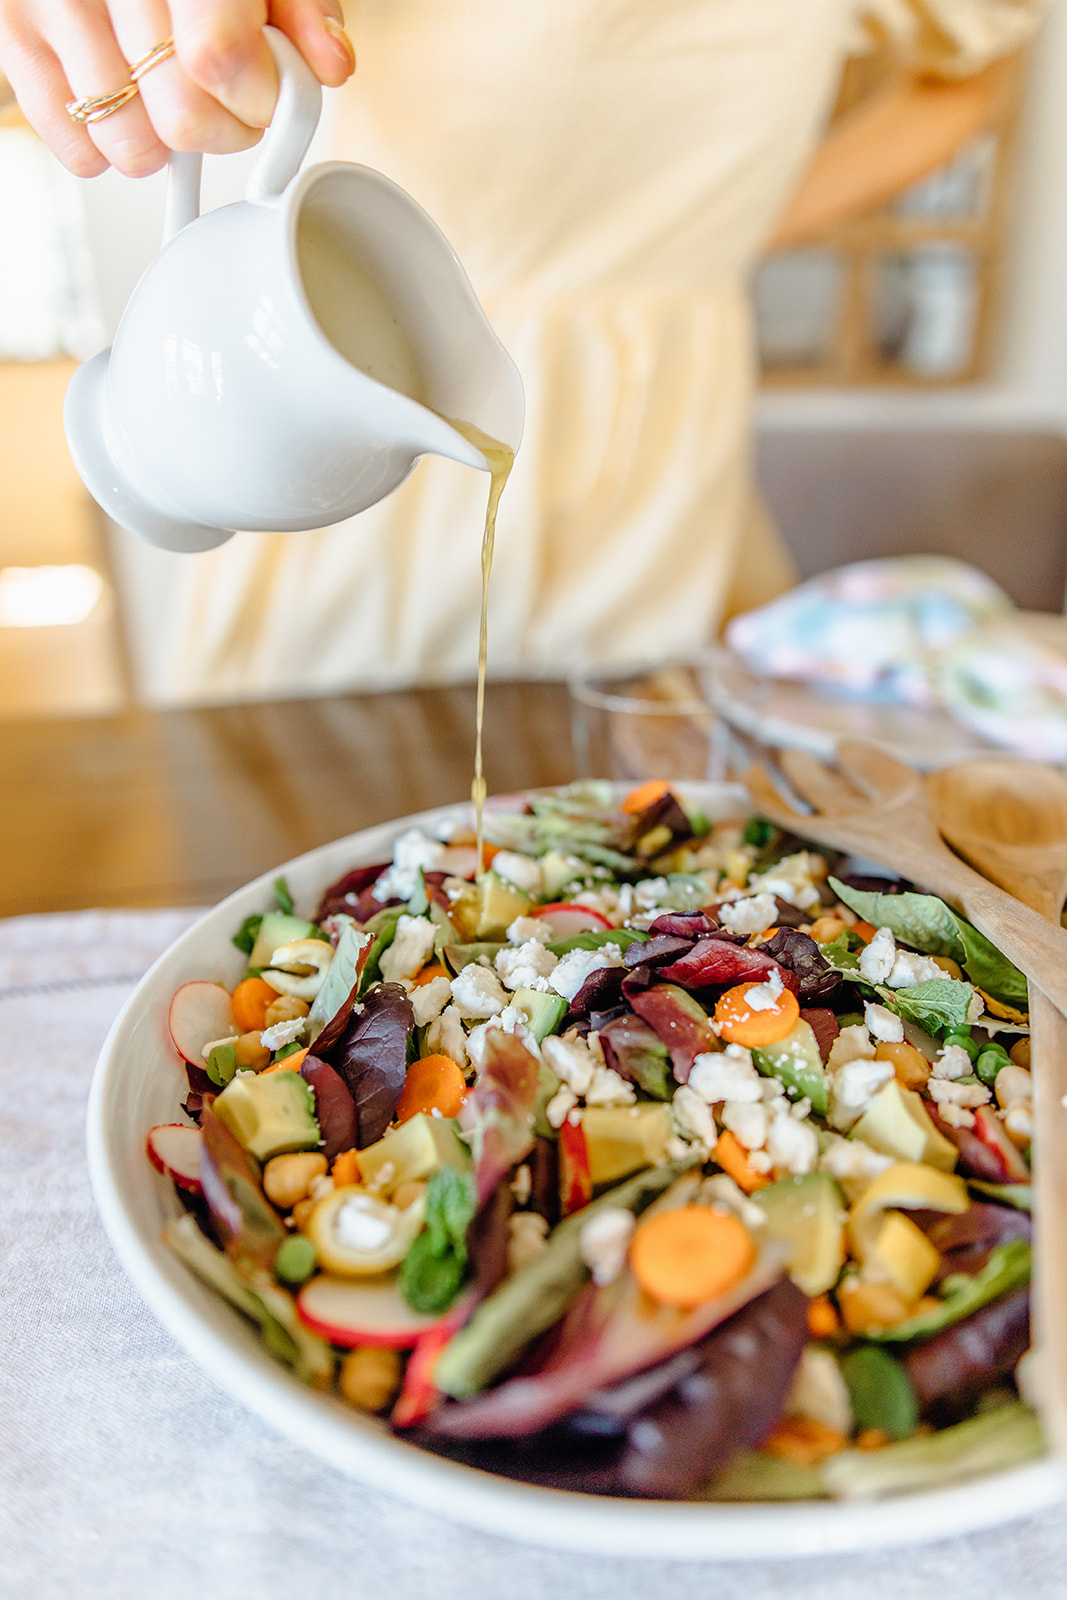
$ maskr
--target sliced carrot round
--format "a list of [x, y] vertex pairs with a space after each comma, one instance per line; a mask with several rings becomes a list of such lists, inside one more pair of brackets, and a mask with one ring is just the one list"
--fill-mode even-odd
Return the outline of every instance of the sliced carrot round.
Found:
[[413, 980], [413, 986], [418, 987], [426, 985], [438, 977], [448, 977], [449, 974], [445, 966], [439, 963], [431, 963], [420, 970]]
[[420, 1112], [431, 1113], [435, 1111], [445, 1118], [457, 1116], [465, 1098], [467, 1087], [462, 1070], [453, 1059], [441, 1053], [417, 1059], [409, 1068], [396, 1109], [396, 1120], [401, 1124]]
[[743, 1223], [732, 1213], [691, 1205], [659, 1213], [638, 1225], [630, 1249], [630, 1263], [637, 1281], [649, 1296], [664, 1304], [687, 1308], [705, 1303], [727, 1292], [745, 1277], [756, 1258], [755, 1244]]
[[747, 982], [730, 989], [721, 996], [715, 1007], [714, 1020], [722, 1039], [751, 1048], [759, 1048], [772, 1044], [785, 1037], [797, 1022], [800, 1012], [799, 1002], [791, 990], [784, 988], [770, 1007], [749, 1005], [749, 993], [755, 989], [763, 990], [763, 983]]
[[239, 983], [233, 992], [231, 999], [234, 1020], [241, 1032], [262, 1031], [266, 1026], [266, 1011], [271, 1004], [278, 999], [278, 992], [260, 977], [250, 977]]
[[627, 794], [621, 803], [621, 810], [628, 814], [640, 814], [672, 792], [670, 784], [662, 780], [648, 780]]

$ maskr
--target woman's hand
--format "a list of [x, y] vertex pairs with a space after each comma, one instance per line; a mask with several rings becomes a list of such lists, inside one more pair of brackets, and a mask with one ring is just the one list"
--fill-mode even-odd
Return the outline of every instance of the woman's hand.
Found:
[[[289, 36], [324, 86], [340, 86], [355, 68], [354, 50], [344, 30], [339, 0], [0, 0], [0, 70], [8, 79], [25, 116], [63, 165], [79, 176], [94, 177], [110, 166], [130, 177], [145, 176], [163, 167], [171, 150], [225, 153], [253, 146], [272, 116], [278, 90], [277, 71], [261, 30], [269, 22]], [[130, 67], [171, 37], [175, 52], [149, 69], [139, 81], [139, 93], [101, 119], [83, 126], [66, 109], [70, 101], [113, 94], [129, 82]]]

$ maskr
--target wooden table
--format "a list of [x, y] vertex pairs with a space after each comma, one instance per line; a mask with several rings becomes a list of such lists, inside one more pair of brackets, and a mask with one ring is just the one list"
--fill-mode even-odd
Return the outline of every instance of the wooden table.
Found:
[[[468, 796], [473, 762], [474, 688], [464, 686], [389, 693], [68, 720], [10, 721], [0, 728], [0, 916], [97, 906], [151, 906], [211, 903], [271, 866], [347, 832]], [[574, 776], [567, 689], [558, 683], [489, 684], [486, 708], [486, 773], [491, 793], [568, 781]]]

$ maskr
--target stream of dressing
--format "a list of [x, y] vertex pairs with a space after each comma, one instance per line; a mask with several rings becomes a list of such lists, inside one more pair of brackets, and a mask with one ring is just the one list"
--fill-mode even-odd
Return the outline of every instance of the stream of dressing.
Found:
[[514, 451], [485, 433], [474, 424], [447, 418], [454, 429], [485, 456], [490, 472], [490, 480], [481, 552], [481, 593], [477, 677], [474, 768], [471, 793], [475, 808], [477, 862], [481, 871], [484, 866], [484, 805], [487, 789], [483, 766], [483, 735], [485, 688], [488, 642], [488, 606], [489, 582], [493, 559], [497, 512], [501, 496], [514, 462]]
[[[311, 309], [320, 327], [337, 350], [363, 373], [418, 402], [426, 405], [425, 384], [417, 354], [388, 294], [371, 269], [335, 232], [304, 216], [298, 226], [297, 247], [300, 272]], [[488, 588], [494, 548], [497, 508], [514, 460], [514, 451], [473, 424], [443, 416], [452, 428], [484, 455], [491, 474], [481, 554], [481, 600], [478, 655], [474, 771], [471, 791], [476, 817], [477, 862], [483, 863], [485, 780], [483, 766], [483, 731], [487, 648]]]

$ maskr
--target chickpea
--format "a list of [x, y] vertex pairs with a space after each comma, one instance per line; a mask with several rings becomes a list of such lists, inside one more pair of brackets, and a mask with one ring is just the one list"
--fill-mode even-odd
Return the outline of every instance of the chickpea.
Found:
[[310, 1218], [316, 1207], [317, 1202], [309, 1197], [298, 1201], [293, 1208], [291, 1215], [293, 1223], [300, 1232], [306, 1232]]
[[370, 1413], [380, 1413], [390, 1405], [400, 1387], [401, 1373], [401, 1360], [398, 1352], [390, 1348], [375, 1346], [356, 1346], [341, 1361], [338, 1382], [342, 1397], [355, 1408]]
[[841, 918], [831, 915], [825, 915], [817, 918], [808, 931], [817, 944], [831, 943], [843, 934], [845, 930], [845, 923]]
[[881, 1041], [875, 1050], [875, 1060], [891, 1062], [896, 1078], [904, 1088], [919, 1091], [925, 1087], [931, 1074], [931, 1065], [917, 1048], [906, 1042], [889, 1042]]
[[391, 1198], [392, 1203], [400, 1209], [406, 1209], [411, 1205], [424, 1193], [426, 1186], [423, 1182], [409, 1180], [398, 1186]]
[[322, 1176], [327, 1172], [327, 1158], [319, 1152], [296, 1152], [273, 1157], [266, 1163], [263, 1173], [263, 1187], [268, 1199], [281, 1209], [290, 1209], [306, 1197], [315, 1178]]
[[1018, 1040], [1012, 1047], [1009, 1053], [1012, 1062], [1021, 1067], [1029, 1070], [1031, 1065], [1031, 1045], [1029, 1037]]
[[269, 1065], [271, 1058], [271, 1051], [260, 1043], [260, 1035], [257, 1030], [240, 1035], [235, 1044], [235, 1061], [237, 1070], [252, 1070], [257, 1072]]
[[293, 1020], [307, 1016], [310, 1008], [306, 1001], [292, 995], [280, 995], [267, 1008], [265, 1014], [265, 1026], [270, 1027], [280, 1022]]

